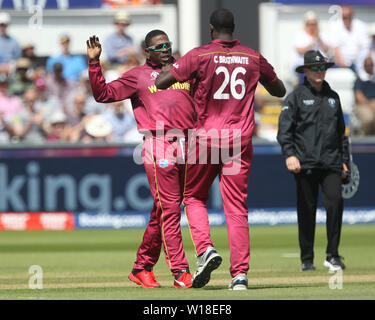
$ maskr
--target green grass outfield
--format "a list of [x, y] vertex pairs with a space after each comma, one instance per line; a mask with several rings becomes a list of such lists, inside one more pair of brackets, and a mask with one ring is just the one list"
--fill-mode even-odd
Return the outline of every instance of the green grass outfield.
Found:
[[[329, 282], [332, 276], [322, 264], [325, 257], [326, 236], [324, 226], [318, 226], [316, 231], [315, 258], [316, 272], [301, 272], [297, 242], [297, 226], [250, 227], [251, 248], [250, 270], [248, 274], [250, 290], [239, 292], [228, 291], [227, 286], [230, 281], [229, 268], [229, 254], [225, 227], [212, 228], [212, 235], [215, 245], [223, 257], [223, 263], [212, 275], [211, 281], [202, 289], [172, 289], [173, 281], [163, 255], [154, 270], [163, 288], [157, 289], [144, 289], [129, 281], [127, 277], [135, 258], [136, 251], [143, 235], [143, 230], [88, 230], [60, 232], [0, 232], [0, 299], [24, 300], [39, 299], [100, 299], [195, 300], [221, 300], [234, 299], [238, 300], [287, 299], [360, 299], [375, 299], [375, 225], [345, 225], [342, 230], [341, 253], [347, 266], [343, 273], [343, 289], [330, 289]], [[40, 265], [43, 270], [43, 289], [28, 289], [30, 265]], [[192, 273], [196, 266], [195, 252], [187, 229], [183, 228], [183, 236], [185, 248]]]

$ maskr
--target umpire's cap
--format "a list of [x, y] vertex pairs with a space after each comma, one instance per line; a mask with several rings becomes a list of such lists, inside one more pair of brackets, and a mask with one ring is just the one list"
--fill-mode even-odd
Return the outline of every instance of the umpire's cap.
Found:
[[335, 62], [328, 62], [326, 58], [322, 55], [320, 51], [316, 50], [308, 50], [304, 55], [304, 64], [298, 67], [294, 70], [298, 73], [303, 73], [303, 69], [307, 67], [314, 66], [318, 66], [325, 65], [327, 69], [333, 66]]

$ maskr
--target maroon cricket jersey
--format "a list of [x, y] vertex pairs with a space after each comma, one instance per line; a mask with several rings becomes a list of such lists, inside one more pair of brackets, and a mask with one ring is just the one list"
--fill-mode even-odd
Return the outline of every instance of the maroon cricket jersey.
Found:
[[106, 84], [105, 78], [103, 76], [99, 62], [89, 63], [89, 75], [94, 97], [98, 102], [107, 103], [123, 100], [129, 98], [131, 99], [134, 115], [137, 122], [138, 129], [140, 133], [153, 132], [157, 130], [164, 130], [165, 132], [172, 129], [177, 129], [183, 131], [194, 127], [194, 118], [195, 114], [194, 103], [191, 96], [190, 82], [177, 83], [166, 90], [158, 90], [155, 85], [155, 79], [161, 71], [161, 67], [148, 60], [143, 66], [136, 67], [125, 73], [116, 80]]
[[229, 41], [217, 39], [206, 45], [191, 50], [174, 64], [170, 71], [177, 81], [182, 82], [191, 79], [196, 79], [196, 84], [194, 97], [197, 111], [197, 121], [196, 125], [198, 136], [200, 131], [207, 132], [212, 129], [220, 129], [220, 138], [228, 137], [231, 142], [240, 130], [242, 144], [250, 142], [254, 127], [254, 95], [258, 81], [267, 84], [275, 80], [276, 76], [273, 68], [259, 52], [242, 45], [237, 39]]

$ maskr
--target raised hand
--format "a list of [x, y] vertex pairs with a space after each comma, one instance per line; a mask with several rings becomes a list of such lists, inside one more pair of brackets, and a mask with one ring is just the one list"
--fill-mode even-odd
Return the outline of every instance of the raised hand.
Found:
[[95, 36], [90, 37], [89, 40], [86, 41], [87, 47], [87, 52], [89, 59], [90, 62], [95, 62], [99, 61], [100, 56], [102, 51], [101, 45], [98, 37], [94, 35]]

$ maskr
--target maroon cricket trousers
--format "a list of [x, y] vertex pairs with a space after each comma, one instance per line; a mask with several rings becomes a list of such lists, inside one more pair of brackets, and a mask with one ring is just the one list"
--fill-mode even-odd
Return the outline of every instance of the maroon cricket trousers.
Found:
[[179, 270], [188, 268], [188, 262], [185, 255], [182, 240], [180, 221], [181, 221], [181, 204], [184, 190], [185, 172], [185, 162], [187, 141], [183, 138], [150, 135], [145, 137], [142, 154], [143, 156], [144, 165], [154, 203], [149, 222], [144, 233], [143, 240], [137, 252], [137, 259], [134, 265], [134, 269], [144, 269], [147, 265], [152, 267], [157, 263], [160, 254], [162, 244], [166, 260], [173, 274], [177, 275]]

